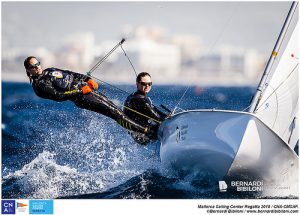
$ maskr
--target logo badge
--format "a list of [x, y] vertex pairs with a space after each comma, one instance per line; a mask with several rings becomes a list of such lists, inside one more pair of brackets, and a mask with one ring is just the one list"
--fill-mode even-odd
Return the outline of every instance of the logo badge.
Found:
[[227, 187], [228, 187], [225, 181], [219, 181], [219, 191], [222, 192], [226, 192], [227, 191]]
[[15, 214], [16, 208], [15, 200], [2, 200], [1, 203], [2, 203], [1, 212], [3, 214]]
[[52, 71], [52, 76], [56, 77], [57, 78], [63, 78], [63, 74], [59, 71], [54, 71], [53, 73]]
[[28, 214], [28, 200], [21, 200], [23, 201], [17, 200], [16, 205], [16, 210], [17, 214], [19, 213], [23, 213], [27, 212]]
[[53, 200], [30, 200], [29, 203], [29, 214], [53, 214]]

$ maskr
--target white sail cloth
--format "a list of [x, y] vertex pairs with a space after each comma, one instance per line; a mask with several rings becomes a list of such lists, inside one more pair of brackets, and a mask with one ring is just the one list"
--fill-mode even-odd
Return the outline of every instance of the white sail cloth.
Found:
[[298, 121], [297, 117], [298, 111], [298, 99], [299, 95], [298, 76], [299, 69], [298, 65], [299, 57], [299, 35], [298, 20], [296, 20], [294, 29], [291, 29], [291, 36], [286, 39], [284, 46], [286, 45], [286, 48], [283, 47], [278, 53], [272, 53], [276, 55], [272, 70], [275, 70], [271, 72], [265, 85], [265, 89], [262, 97], [256, 108], [255, 112], [258, 117], [278, 134], [282, 139], [293, 147], [298, 140]]

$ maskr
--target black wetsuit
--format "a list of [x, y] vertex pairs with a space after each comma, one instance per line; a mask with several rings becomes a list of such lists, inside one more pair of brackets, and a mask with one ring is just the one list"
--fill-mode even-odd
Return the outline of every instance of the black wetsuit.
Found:
[[81, 86], [87, 85], [87, 82], [90, 78], [82, 74], [75, 73], [67, 70], [63, 70], [55, 68], [49, 68], [44, 70], [42, 75], [36, 77], [32, 77], [33, 81], [32, 86], [37, 96], [47, 99], [50, 99], [56, 101], [63, 101], [70, 100], [74, 102], [78, 107], [96, 112], [102, 114], [111, 118], [118, 122], [119, 124], [127, 129], [140, 132], [144, 132], [145, 128], [142, 126], [136, 123], [125, 115], [120, 108], [119, 108], [106, 97], [102, 94], [94, 91], [88, 94], [84, 95], [81, 90]]
[[[126, 115], [137, 123], [145, 127], [151, 126], [150, 127], [150, 132], [151, 130], [153, 137], [152, 135], [151, 139], [156, 139], [157, 137], [157, 130], [159, 126], [158, 120], [160, 122], [164, 120], [167, 115], [154, 106], [151, 101], [150, 98], [145, 95], [141, 92], [140, 91], [136, 91], [136, 92], [128, 96], [124, 104], [124, 106], [125, 106], [123, 110]], [[142, 115], [138, 113], [142, 113], [144, 115]], [[145, 115], [149, 117], [142, 116]], [[151, 118], [155, 120], [153, 120], [149, 119]]]

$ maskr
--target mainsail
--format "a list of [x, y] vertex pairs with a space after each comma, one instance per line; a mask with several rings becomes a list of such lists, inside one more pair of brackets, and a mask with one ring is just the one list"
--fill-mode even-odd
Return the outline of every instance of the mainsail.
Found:
[[179, 177], [190, 178], [198, 181], [208, 176], [210, 181], [263, 181], [263, 191], [254, 193], [262, 197], [286, 198], [292, 196], [298, 197], [298, 172], [299, 158], [293, 149], [298, 140], [297, 128], [298, 96], [298, 29], [298, 2], [294, 2], [291, 8], [269, 60], [250, 108], [249, 113], [245, 112], [222, 110], [203, 110], [199, 109], [180, 112], [163, 121], [159, 128], [158, 136], [161, 142], [160, 155], [162, 165], [171, 170]]
[[289, 13], [289, 15], [282, 30], [267, 66], [259, 88], [255, 98], [252, 103], [250, 111], [254, 113], [267, 125], [273, 130], [287, 143], [289, 143], [293, 149], [298, 140], [298, 130], [297, 132], [298, 121], [297, 117], [298, 111], [298, 82], [299, 40], [298, 13], [298, 2], [294, 2]]

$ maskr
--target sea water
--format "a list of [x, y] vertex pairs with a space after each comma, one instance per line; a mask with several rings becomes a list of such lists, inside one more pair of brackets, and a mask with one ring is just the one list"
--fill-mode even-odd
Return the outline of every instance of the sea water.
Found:
[[[71, 101], [57, 102], [37, 97], [29, 84], [5, 82], [2, 85], [2, 198], [118, 198], [138, 198], [173, 199], [218, 198], [238, 198], [242, 197], [219, 192], [218, 184], [209, 180], [195, 181], [189, 178], [179, 179], [171, 175], [161, 167], [159, 153], [159, 141], [143, 146], [135, 143], [125, 129], [121, 127], [113, 120], [99, 114], [77, 108]], [[242, 111], [247, 108], [255, 91], [254, 87], [229, 87], [173, 86], [153, 86], [150, 96], [154, 104], [158, 106], [162, 104], [172, 110], [178, 103], [178, 110], [200, 109], [222, 109]], [[135, 86], [117, 85], [118, 89], [101, 85], [99, 90], [121, 107], [128, 94], [135, 91]], [[187, 88], [187, 94], [180, 100]]]

